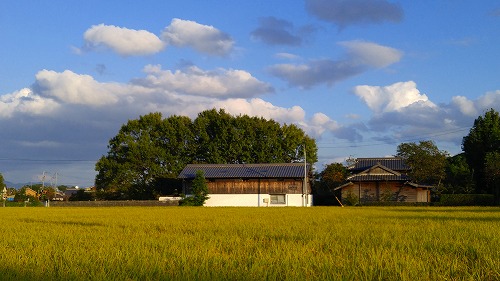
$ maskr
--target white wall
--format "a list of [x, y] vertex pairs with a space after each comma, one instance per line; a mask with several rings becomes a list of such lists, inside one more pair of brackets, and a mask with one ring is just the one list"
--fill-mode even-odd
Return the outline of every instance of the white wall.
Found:
[[[230, 206], [253, 207], [276, 207], [297, 206], [299, 207], [303, 205], [303, 199], [302, 194], [286, 194], [286, 204], [271, 204], [270, 195], [268, 194], [209, 194], [209, 199], [205, 202], [204, 206]], [[310, 194], [307, 196], [308, 200], [307, 206], [312, 206], [313, 196]]]

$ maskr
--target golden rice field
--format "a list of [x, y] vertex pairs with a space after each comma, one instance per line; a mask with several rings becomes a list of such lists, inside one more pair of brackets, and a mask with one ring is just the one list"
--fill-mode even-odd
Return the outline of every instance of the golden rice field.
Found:
[[0, 280], [500, 280], [500, 207], [482, 207], [451, 208], [443, 207], [372, 207], [250, 208], [156, 207], [116, 207], [82, 208], [63, 207], [37, 208], [30, 207], [10, 208], [0, 208]]

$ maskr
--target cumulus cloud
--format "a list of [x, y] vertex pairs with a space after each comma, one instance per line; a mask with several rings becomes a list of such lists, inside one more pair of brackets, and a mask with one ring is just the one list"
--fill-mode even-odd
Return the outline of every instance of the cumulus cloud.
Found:
[[103, 47], [108, 48], [121, 55], [127, 56], [140, 55], [148, 55], [156, 53], [162, 50], [165, 46], [164, 41], [163, 43], [157, 35], [145, 30], [137, 30], [111, 25], [98, 24], [93, 26], [84, 33], [84, 39], [86, 43], [85, 48], [94, 49]]
[[164, 29], [160, 37], [169, 45], [172, 45], [178, 47], [191, 47], [197, 51], [205, 54], [219, 56], [224, 56], [230, 54], [233, 49], [234, 41], [229, 35], [219, 30], [212, 26], [200, 24], [194, 21], [184, 20], [175, 18], [171, 22], [171, 24]]
[[343, 0], [306, 0], [306, 7], [309, 12], [320, 19], [331, 22], [342, 28], [350, 25], [363, 24], [376, 24], [388, 21], [391, 22], [400, 22], [403, 18], [403, 10], [399, 4], [395, 4], [385, 0], [351, 0], [347, 1]]
[[116, 103], [119, 98], [117, 94], [125, 90], [124, 86], [117, 83], [101, 83], [96, 81], [92, 76], [77, 74], [67, 69], [62, 73], [46, 70], [41, 70], [36, 75], [36, 81], [32, 87], [34, 92], [40, 96], [56, 100], [61, 103], [76, 104], [82, 104], [94, 106], [102, 106]]
[[409, 140], [431, 138], [435, 140], [452, 142], [456, 145], [460, 144], [461, 139], [476, 118], [490, 108], [500, 110], [500, 91], [488, 92], [474, 100], [461, 96], [452, 97], [449, 103], [435, 104], [425, 94], [421, 94], [414, 81], [407, 81], [385, 86], [361, 86], [355, 87], [354, 92], [370, 109], [373, 113], [367, 123], [367, 127], [361, 131], [379, 132], [381, 135], [375, 139], [389, 143], [394, 144]]
[[245, 114], [251, 116], [257, 116], [275, 120], [279, 122], [283, 122], [294, 123], [303, 121], [306, 113], [300, 106], [293, 106], [289, 108], [280, 107], [259, 98], [253, 98], [249, 100], [243, 99], [230, 99], [221, 101], [217, 101], [212, 104], [214, 108], [222, 108], [234, 115]]
[[261, 41], [269, 45], [284, 45], [297, 46], [301, 45], [303, 41], [302, 36], [306, 36], [314, 30], [313, 28], [309, 26], [300, 28], [297, 31], [294, 26], [291, 22], [273, 17], [264, 17], [259, 20], [259, 25], [251, 34], [254, 39]]
[[372, 86], [364, 85], [355, 87], [354, 92], [375, 114], [387, 112], [399, 111], [408, 106], [419, 103], [429, 107], [436, 107], [436, 105], [429, 101], [428, 97], [420, 92], [416, 87], [416, 83], [412, 81], [401, 82], [391, 85], [382, 87], [378, 86]]
[[339, 44], [347, 49], [347, 53], [344, 58], [337, 60], [328, 59], [312, 60], [303, 64], [279, 64], [269, 67], [269, 72], [273, 75], [287, 81], [289, 85], [296, 86], [307, 89], [318, 84], [325, 83], [330, 86], [338, 82], [359, 74], [371, 68], [380, 68], [388, 66], [399, 61], [402, 57], [402, 53], [396, 49], [369, 42], [359, 41], [346, 41]]
[[49, 114], [55, 110], [59, 107], [58, 103], [51, 99], [44, 98], [34, 94], [32, 90], [28, 88], [25, 88], [18, 91], [0, 96], [0, 118], [11, 118], [14, 114], [18, 113], [32, 115], [38, 115]]
[[177, 70], [173, 72], [169, 70], [162, 70], [160, 66], [147, 65], [144, 70], [148, 77], [134, 80], [135, 83], [148, 88], [161, 88], [172, 92], [176, 92], [191, 95], [223, 98], [226, 97], [251, 97], [275, 91], [269, 84], [260, 81], [244, 70], [222, 69], [207, 71], [201, 69], [193, 65], [186, 66], [181, 70]]

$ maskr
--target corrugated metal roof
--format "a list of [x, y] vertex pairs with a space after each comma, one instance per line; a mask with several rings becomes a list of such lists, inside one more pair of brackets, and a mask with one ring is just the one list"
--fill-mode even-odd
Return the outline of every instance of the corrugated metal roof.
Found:
[[[272, 163], [270, 164], [188, 164], [179, 175], [178, 178], [185, 179], [191, 179], [195, 177], [197, 171], [200, 170], [204, 171], [205, 178], [282, 178], [300, 178], [304, 177], [304, 163]], [[307, 165], [308, 172], [311, 164], [307, 164]]]
[[406, 171], [410, 169], [410, 168], [405, 162], [402, 158], [394, 157], [384, 157], [380, 158], [357, 158], [355, 164], [348, 169], [354, 171], [362, 171], [367, 169], [378, 164], [382, 165], [392, 170], [397, 171]]

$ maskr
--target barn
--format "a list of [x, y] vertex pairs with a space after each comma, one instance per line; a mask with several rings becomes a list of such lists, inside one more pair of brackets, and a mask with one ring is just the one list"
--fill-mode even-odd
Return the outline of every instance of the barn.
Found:
[[430, 202], [430, 186], [420, 185], [412, 182], [408, 174], [410, 168], [403, 159], [396, 157], [385, 157], [381, 158], [359, 158], [355, 159], [348, 169], [351, 174], [347, 179], [346, 183], [334, 189], [341, 190], [341, 197], [344, 202], [349, 198], [355, 198], [358, 203], [364, 203], [382, 201], [411, 202]]
[[311, 206], [313, 201], [309, 179], [310, 165], [301, 163], [273, 163], [269, 164], [188, 164], [177, 177], [183, 180], [183, 193], [189, 195], [191, 191], [191, 185], [197, 171], [203, 171], [207, 184], [209, 192], [209, 199], [205, 202], [205, 206], [240, 206], [263, 207], [306, 206]]

